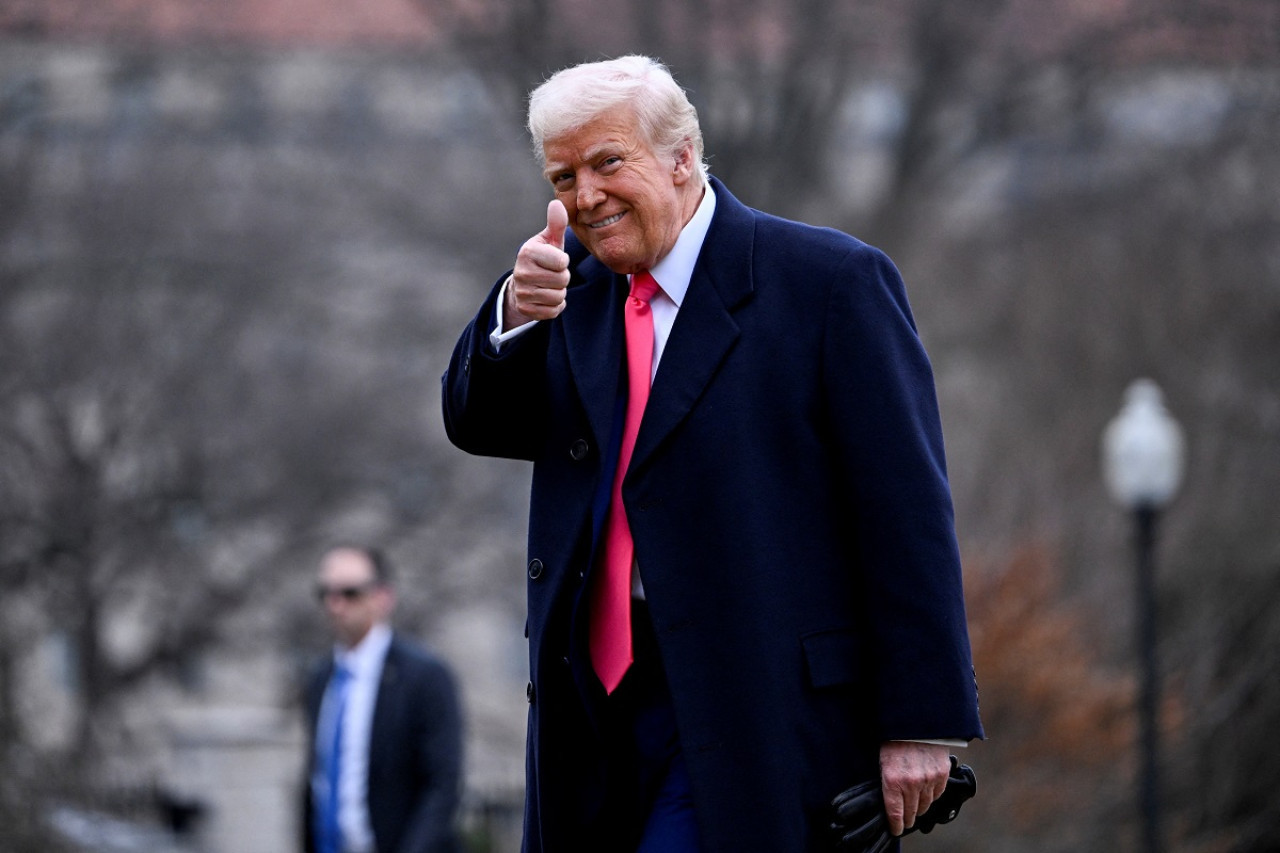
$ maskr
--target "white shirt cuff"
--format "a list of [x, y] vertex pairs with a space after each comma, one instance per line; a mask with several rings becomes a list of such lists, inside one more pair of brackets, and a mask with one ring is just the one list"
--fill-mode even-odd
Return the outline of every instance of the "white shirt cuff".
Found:
[[535, 325], [537, 321], [530, 321], [508, 331], [504, 330], [503, 319], [503, 308], [505, 304], [505, 297], [506, 291], [512, 280], [512, 276], [508, 276], [500, 290], [495, 311], [496, 316], [493, 330], [489, 336], [489, 343], [495, 352], [500, 352], [502, 344], [518, 337], [523, 334]]

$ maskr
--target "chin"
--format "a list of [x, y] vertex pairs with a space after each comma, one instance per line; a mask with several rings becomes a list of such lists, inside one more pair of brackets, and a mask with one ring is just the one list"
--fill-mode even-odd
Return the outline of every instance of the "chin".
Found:
[[588, 249], [598, 260], [615, 273], [629, 274], [645, 268], [642, 259], [637, 259], [637, 253], [630, 247], [622, 248], [610, 247], [608, 240], [586, 245]]
[[648, 269], [650, 265], [630, 257], [616, 258], [600, 257], [601, 262], [612, 271], [617, 274], [628, 275], [640, 272], [641, 270]]

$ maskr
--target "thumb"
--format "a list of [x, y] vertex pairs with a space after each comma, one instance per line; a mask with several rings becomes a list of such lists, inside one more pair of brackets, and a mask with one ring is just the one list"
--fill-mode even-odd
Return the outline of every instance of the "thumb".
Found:
[[547, 215], [547, 227], [544, 234], [548, 242], [560, 249], [564, 250], [565, 232], [568, 225], [568, 214], [563, 204], [559, 199], [554, 199], [548, 204]]

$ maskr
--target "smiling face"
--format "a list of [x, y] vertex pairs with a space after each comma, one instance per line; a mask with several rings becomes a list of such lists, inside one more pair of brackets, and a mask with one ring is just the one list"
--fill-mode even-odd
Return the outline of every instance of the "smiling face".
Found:
[[684, 146], [675, 156], [657, 155], [641, 131], [631, 108], [623, 107], [604, 114], [580, 127], [545, 141], [546, 176], [568, 213], [570, 227], [591, 253], [614, 272], [628, 274], [650, 269], [672, 249], [682, 229], [696, 211], [703, 187], [694, 177], [696, 168], [692, 143]]

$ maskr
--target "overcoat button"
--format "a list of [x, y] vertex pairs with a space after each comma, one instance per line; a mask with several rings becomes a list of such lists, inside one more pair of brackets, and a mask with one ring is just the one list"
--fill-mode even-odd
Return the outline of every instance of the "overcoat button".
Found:
[[462, 371], [464, 375], [469, 375], [470, 369], [470, 365], [471, 361], [470, 356], [466, 356], [463, 360], [462, 365]]
[[528, 703], [532, 705], [535, 701], [535, 690], [532, 682], [528, 682], [526, 690], [526, 695]]
[[536, 558], [531, 560], [528, 567], [528, 577], [532, 580], [537, 580], [542, 576], [544, 569], [544, 563], [539, 559]]
[[583, 439], [577, 439], [571, 444], [570, 451], [571, 458], [575, 461], [582, 461], [588, 455], [589, 449], [589, 445], [587, 441]]

